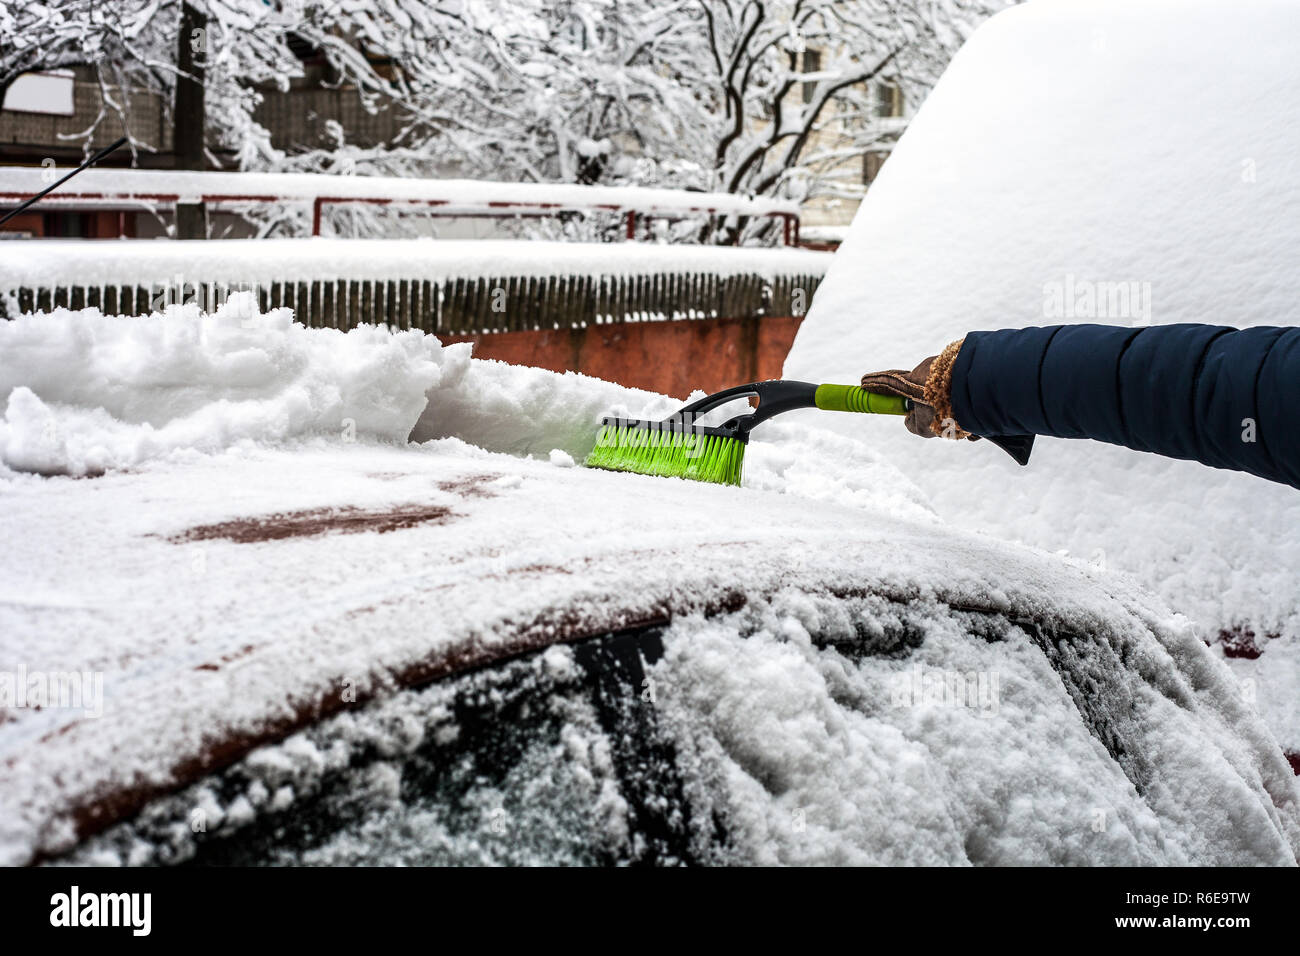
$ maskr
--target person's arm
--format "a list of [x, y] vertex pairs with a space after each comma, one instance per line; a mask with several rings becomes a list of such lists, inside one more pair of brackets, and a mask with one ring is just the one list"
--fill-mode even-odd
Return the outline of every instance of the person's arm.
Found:
[[[948, 412], [948, 436], [961, 437], [964, 432], [988, 437], [1026, 434], [1091, 439], [1229, 469], [1300, 487], [1300, 327], [1234, 328], [1191, 324], [1140, 328], [1072, 325], [972, 333], [905, 375], [913, 377], [924, 369], [921, 388], [926, 405]], [[888, 389], [887, 372], [865, 375], [863, 387]], [[933, 363], [954, 354], [945, 382], [932, 373]], [[943, 421], [935, 417], [928, 431], [944, 435]]]

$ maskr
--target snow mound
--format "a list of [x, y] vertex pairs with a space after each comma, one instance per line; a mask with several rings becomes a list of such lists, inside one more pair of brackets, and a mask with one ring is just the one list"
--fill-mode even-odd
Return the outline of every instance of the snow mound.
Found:
[[553, 448], [583, 456], [595, 440], [594, 424], [604, 413], [667, 415], [677, 404], [670, 399], [586, 377], [473, 360], [468, 343], [446, 346], [425, 333], [364, 325], [346, 332], [295, 325], [290, 308], [261, 313], [251, 293], [241, 291], [209, 315], [194, 304], [175, 305], [146, 317], [107, 316], [94, 309], [29, 314], [0, 325], [0, 464], [13, 471], [82, 476], [131, 467], [182, 451], [216, 452], [242, 443], [277, 444], [308, 437], [401, 442], [456, 436], [487, 449], [521, 455], [549, 453]]
[[[1299, 323], [1300, 277], [1292, 262], [1300, 245], [1300, 129], [1300, 6], [1261, 0], [1181, 3], [1065, 0], [1014, 7], [990, 19], [959, 52], [877, 179], [827, 274], [784, 368], [787, 378], [854, 381], [867, 370], [911, 366], [969, 331], [1077, 322], [1120, 324], [1203, 322], [1241, 326]], [[920, 485], [944, 519], [1133, 574], [1199, 623], [1207, 639], [1237, 624], [1300, 642], [1300, 497], [1295, 490], [1248, 476], [1090, 442], [1041, 439], [1025, 470], [992, 446], [917, 440], [898, 426], [882, 435], [874, 447]], [[822, 417], [818, 424], [857, 432], [858, 423]], [[1206, 83], [1205, 63], [1215, 63], [1215, 81]], [[1300, 725], [1286, 732], [1300, 749]]]
[[238, 293], [212, 314], [201, 313], [197, 305], [176, 305], [147, 317], [105, 316], [95, 309], [26, 315], [0, 325], [0, 394], [4, 400], [0, 434], [0, 463], [15, 471], [81, 476], [130, 467], [181, 450], [217, 451], [244, 441], [280, 441], [316, 434], [404, 441], [425, 405], [425, 391], [437, 385], [447, 360], [468, 361], [468, 349], [442, 349], [437, 341], [417, 332], [391, 333], [381, 328], [363, 327], [344, 332], [295, 326], [288, 308], [260, 314], [251, 293]]

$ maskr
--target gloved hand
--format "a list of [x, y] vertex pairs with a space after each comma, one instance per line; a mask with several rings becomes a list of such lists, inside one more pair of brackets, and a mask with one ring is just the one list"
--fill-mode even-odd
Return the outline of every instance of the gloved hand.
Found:
[[868, 373], [862, 377], [861, 386], [869, 391], [907, 398], [913, 402], [913, 407], [903, 421], [910, 432], [924, 438], [939, 436], [953, 439], [978, 438], [961, 429], [952, 416], [951, 393], [951, 373], [963, 340], [959, 340], [947, 346], [940, 354], [926, 358], [909, 372], [899, 369]]

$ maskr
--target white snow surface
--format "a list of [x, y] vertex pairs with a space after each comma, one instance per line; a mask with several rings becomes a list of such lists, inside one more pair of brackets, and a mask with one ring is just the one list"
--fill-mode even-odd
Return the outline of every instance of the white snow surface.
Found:
[[187, 240], [49, 240], [8, 243], [0, 260], [0, 293], [20, 288], [120, 285], [176, 287], [185, 283], [263, 284], [275, 281], [421, 279], [594, 275], [601, 276], [642, 276], [673, 272], [718, 276], [752, 274], [767, 277], [787, 275], [823, 275], [830, 263], [831, 255], [810, 250], [615, 243], [581, 243], [523, 240], [484, 240], [287, 238], [281, 239]]
[[[784, 368], [787, 378], [856, 381], [865, 371], [912, 366], [970, 331], [1076, 322], [1123, 324], [1201, 322], [1239, 326], [1298, 324], [1300, 275], [1293, 262], [1300, 247], [1300, 135], [1300, 6], [1269, 0], [1065, 0], [1029, 3], [1002, 12], [983, 25], [960, 51], [908, 129], [867, 196], [809, 311]], [[1273, 634], [1257, 661], [1233, 661], [1233, 667], [1294, 672], [1300, 653], [1300, 492], [1253, 477], [1095, 443], [1041, 438], [1024, 470], [988, 443], [921, 442], [899, 427], [872, 436], [874, 448], [918, 483], [945, 520], [1131, 573], [1214, 637], [1221, 628], [1239, 625]], [[1300, 753], [1300, 688], [1260, 674], [1261, 703], [1287, 749]], [[1081, 290], [1102, 282], [1137, 283], [1128, 314], [1087, 313]], [[817, 418], [840, 432], [861, 434], [857, 421]], [[1050, 306], [1072, 288], [1073, 316]]]
[[[1121, 575], [945, 525], [908, 478], [859, 439], [774, 422], [748, 451], [746, 486], [740, 489], [566, 467], [586, 454], [601, 414], [655, 415], [672, 410], [672, 400], [583, 377], [485, 362], [416, 332], [310, 330], [236, 302], [211, 317], [184, 306], [144, 320], [106, 317], [93, 310], [33, 316], [0, 326], [0, 379], [6, 397], [0, 451], [0, 671], [80, 671], [103, 675], [102, 716], [66, 707], [6, 707], [0, 718], [0, 861], [16, 864], [71, 848], [73, 812], [115, 793], [185, 782], [176, 769], [191, 757], [353, 686], [383, 693], [397, 674], [424, 661], [489, 653], [526, 634], [596, 633], [671, 613], [675, 622], [661, 674], [664, 718], [680, 728], [701, 800], [725, 810], [744, 860], [777, 862], [1137, 862], [1294, 864], [1300, 849], [1300, 790], [1276, 743], [1232, 672], [1198, 638], [1192, 623]], [[392, 530], [238, 539], [193, 529], [297, 514], [396, 511], [447, 509]], [[896, 700], [913, 667], [998, 675], [1000, 691], [992, 709]], [[971, 607], [1091, 641], [1096, 655], [1051, 664], [1024, 624], [1009, 625], [997, 640], [976, 636], [959, 608]], [[866, 653], [854, 663], [810, 639], [866, 648], [903, 612], [924, 640], [907, 655]], [[1086, 720], [1068, 691], [1081, 682], [1100, 690]], [[744, 611], [705, 619], [705, 609], [733, 605], [736, 594], [748, 600]], [[875, 439], [890, 422], [865, 421], [858, 435]], [[245, 820], [253, 805], [225, 807], [226, 818]], [[1112, 737], [1126, 756], [1122, 766], [1102, 743]]]

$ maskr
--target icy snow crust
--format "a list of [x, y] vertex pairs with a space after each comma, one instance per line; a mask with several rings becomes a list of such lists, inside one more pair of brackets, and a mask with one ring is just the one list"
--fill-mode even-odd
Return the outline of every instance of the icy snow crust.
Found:
[[[17, 864], [72, 848], [87, 807], [132, 807], [131, 798], [193, 782], [193, 765], [273, 727], [309, 726], [322, 705], [355, 690], [361, 702], [331, 720], [367, 720], [403, 675], [672, 616], [665, 657], [657, 666], [661, 721], [676, 728], [696, 804], [729, 818], [735, 858], [761, 861], [1294, 863], [1300, 847], [1300, 793], [1278, 747], [1229, 671], [1198, 639], [1192, 624], [1120, 575], [945, 526], [906, 477], [857, 439], [772, 422], [749, 452], [744, 489], [567, 468], [589, 449], [600, 414], [662, 415], [672, 401], [583, 377], [471, 360], [468, 349], [411, 332], [309, 330], [236, 301], [212, 317], [181, 308], [143, 320], [64, 312], [0, 324], [0, 378], [7, 393], [0, 443], [0, 667], [102, 673], [102, 717], [65, 707], [7, 707], [0, 722], [0, 861]], [[998, 679], [993, 708], [899, 696], [925, 668]], [[294, 794], [267, 782], [218, 816], [244, 822], [269, 798], [289, 806]], [[385, 530], [310, 525], [324, 516], [398, 515]], [[862, 420], [857, 434], [874, 442], [896, 423]], [[268, 764], [298, 736], [248, 757]]]
[[[1132, 2], [1128, 0], [1066, 0], [1017, 6], [993, 17], [964, 46], [919, 112], [873, 186], [813, 302], [784, 368], [787, 378], [855, 381], [868, 370], [911, 366], [971, 331], [1076, 322], [1123, 324], [1202, 322], [1239, 326], [1297, 324], [1300, 276], [1294, 262], [1300, 246], [1300, 131], [1300, 7], [1288, 2]], [[1261, 657], [1229, 663], [1258, 684], [1261, 706], [1286, 749], [1300, 754], [1300, 587], [1300, 492], [1252, 477], [1093, 442], [1041, 439], [1024, 470], [991, 446], [918, 440], [897, 427], [873, 436], [873, 447], [917, 482], [946, 521], [1130, 573], [1199, 625], [1208, 639], [1237, 624], [1255, 630]], [[1135, 283], [1139, 303], [1123, 315], [1087, 314], [1085, 289], [1102, 282]], [[1073, 288], [1074, 316], [1047, 306]], [[826, 419], [828, 425], [847, 434], [857, 423]], [[1207, 83], [1206, 62], [1222, 80]]]

